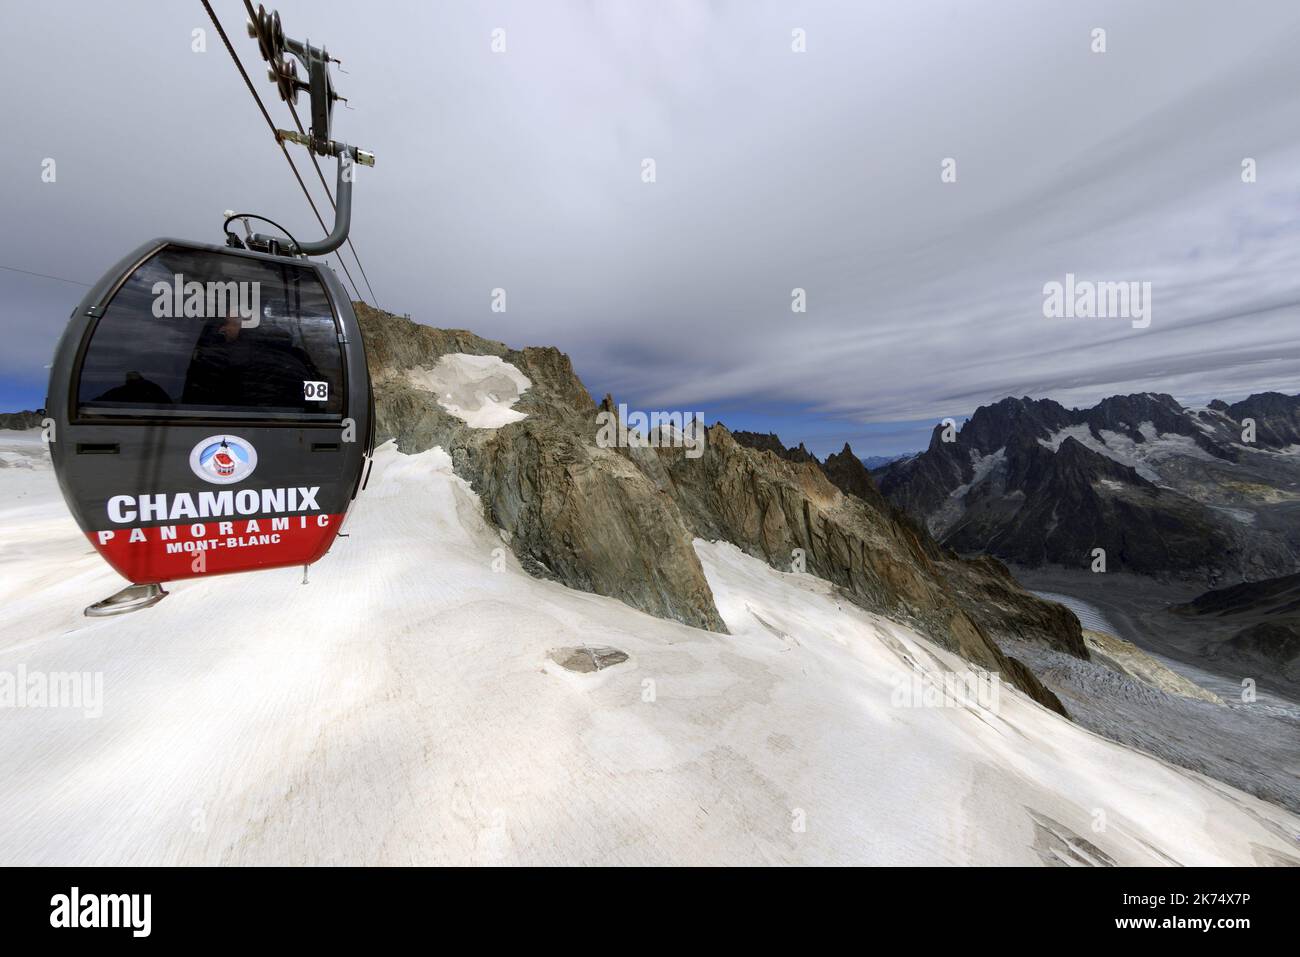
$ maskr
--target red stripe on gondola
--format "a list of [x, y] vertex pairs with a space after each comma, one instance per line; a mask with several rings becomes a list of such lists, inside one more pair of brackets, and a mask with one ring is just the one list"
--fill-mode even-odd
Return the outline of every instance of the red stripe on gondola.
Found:
[[123, 527], [86, 534], [91, 543], [118, 573], [134, 583], [149, 583], [278, 567], [312, 564], [327, 552], [342, 525], [343, 515], [313, 515], [280, 517], [281, 527], [275, 528], [276, 519], [207, 520], [197, 523], [133, 528]]

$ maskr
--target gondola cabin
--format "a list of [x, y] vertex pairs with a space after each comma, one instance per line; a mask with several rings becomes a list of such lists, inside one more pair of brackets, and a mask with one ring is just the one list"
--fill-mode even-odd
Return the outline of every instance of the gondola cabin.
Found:
[[118, 573], [137, 585], [283, 566], [311, 565], [329, 550], [364, 479], [373, 445], [373, 403], [362, 335], [350, 301], [330, 268], [303, 258], [161, 238], [138, 248], [98, 282], [72, 313], [52, 365], [46, 410], [54, 425], [49, 448], [63, 496], [89, 541]]

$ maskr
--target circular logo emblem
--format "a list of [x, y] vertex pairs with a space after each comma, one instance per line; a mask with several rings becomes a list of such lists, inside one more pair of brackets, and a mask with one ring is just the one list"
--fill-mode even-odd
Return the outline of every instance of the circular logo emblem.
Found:
[[194, 446], [189, 458], [190, 467], [198, 477], [210, 483], [224, 485], [240, 482], [252, 474], [258, 462], [257, 452], [251, 444], [237, 436], [222, 434], [205, 438]]

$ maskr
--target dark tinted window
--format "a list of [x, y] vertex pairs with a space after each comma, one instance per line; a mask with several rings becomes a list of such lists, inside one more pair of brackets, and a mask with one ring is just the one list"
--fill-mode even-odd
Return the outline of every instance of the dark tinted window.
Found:
[[168, 246], [147, 260], [121, 286], [95, 327], [80, 373], [78, 401], [83, 414], [292, 414], [313, 418], [338, 418], [343, 408], [342, 358], [336, 322], [324, 288], [312, 269], [229, 254]]

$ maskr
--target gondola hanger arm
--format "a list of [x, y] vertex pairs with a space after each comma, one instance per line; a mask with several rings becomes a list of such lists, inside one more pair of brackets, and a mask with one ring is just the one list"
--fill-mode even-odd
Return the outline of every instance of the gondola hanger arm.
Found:
[[[372, 167], [376, 159], [373, 153], [333, 139], [331, 135], [333, 102], [341, 98], [334, 89], [328, 65], [337, 61], [322, 48], [285, 36], [278, 12], [268, 12], [260, 4], [255, 16], [247, 23], [249, 36], [257, 39], [262, 56], [269, 64], [269, 78], [276, 84], [282, 99], [291, 104], [297, 101], [299, 90], [308, 90], [311, 102], [311, 127], [306, 133], [275, 129], [277, 140], [301, 145], [322, 156], [333, 156], [337, 159], [336, 213], [334, 225], [327, 237], [315, 242], [293, 242], [284, 250], [289, 254], [307, 256], [331, 253], [347, 242], [350, 223], [354, 165]], [[270, 243], [274, 238], [255, 233], [250, 239], [254, 244]], [[306, 70], [308, 79], [304, 81], [298, 77], [297, 62]]]

